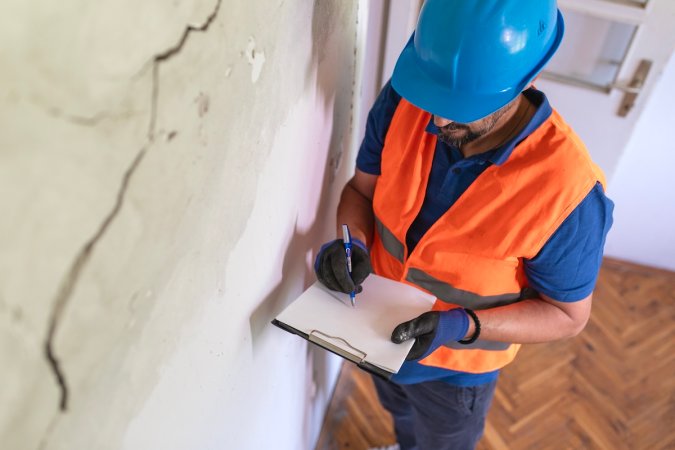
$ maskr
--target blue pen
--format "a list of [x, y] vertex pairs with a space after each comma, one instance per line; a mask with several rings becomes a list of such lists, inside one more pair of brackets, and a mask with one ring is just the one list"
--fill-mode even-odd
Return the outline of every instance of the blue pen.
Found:
[[[344, 247], [345, 248], [347, 265], [348, 271], [351, 278], [352, 272], [352, 263], [351, 256], [352, 244], [350, 232], [347, 224], [343, 224], [342, 227]], [[350, 294], [350, 299], [352, 307], [355, 307], [355, 298], [356, 292], [352, 291]]]

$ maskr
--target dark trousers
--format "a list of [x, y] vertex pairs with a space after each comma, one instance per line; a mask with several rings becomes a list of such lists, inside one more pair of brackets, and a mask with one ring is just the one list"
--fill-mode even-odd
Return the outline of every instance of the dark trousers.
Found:
[[494, 394], [496, 382], [470, 387], [457, 386], [437, 381], [406, 385], [398, 384], [373, 376], [374, 381], [380, 401], [393, 417], [397, 440], [402, 450], [473, 450], [483, 433], [486, 416]]

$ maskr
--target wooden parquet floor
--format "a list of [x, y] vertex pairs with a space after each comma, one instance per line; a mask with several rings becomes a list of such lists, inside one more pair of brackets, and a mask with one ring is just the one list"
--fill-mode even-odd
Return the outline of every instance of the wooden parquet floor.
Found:
[[[605, 258], [595, 292], [592, 317], [585, 330], [576, 338], [554, 343], [523, 346], [516, 361], [503, 370], [478, 450], [565, 450], [569, 449], [636, 450], [658, 450], [675, 449], [675, 273], [645, 267]], [[316, 450], [360, 450], [393, 444], [395, 440], [390, 417], [380, 406], [369, 376], [348, 363], [343, 367]]]

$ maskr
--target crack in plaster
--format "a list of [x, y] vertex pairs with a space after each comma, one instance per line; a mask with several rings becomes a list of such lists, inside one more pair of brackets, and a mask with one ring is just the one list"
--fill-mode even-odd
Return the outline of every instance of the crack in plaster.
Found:
[[110, 117], [110, 112], [99, 112], [89, 117], [81, 116], [70, 114], [58, 108], [54, 107], [47, 107], [47, 113], [53, 117], [60, 119], [62, 119], [77, 125], [92, 127], [98, 125], [101, 121]]
[[109, 227], [120, 210], [124, 201], [124, 197], [131, 177], [137, 168], [146, 153], [147, 147], [143, 147], [138, 153], [125, 173], [113, 208], [108, 214], [93, 237], [91, 237], [80, 251], [62, 283], [55, 300], [50, 319], [45, 348], [45, 353], [61, 391], [60, 408], [63, 411], [67, 410], [68, 389], [65, 377], [54, 351], [54, 337], [63, 312], [79, 278], [80, 273], [90, 257], [94, 247]]
[[[181, 51], [191, 32], [205, 32], [218, 15], [222, 0], [217, 0], [216, 4], [213, 10], [202, 24], [198, 26], [188, 25], [184, 30], [178, 43], [163, 52], [156, 55], [149, 62], [145, 63], [137, 73], [130, 78], [136, 80], [146, 73], [148, 66], [152, 66], [153, 74], [153, 82], [157, 82], [156, 73], [157, 64], [170, 58], [177, 53]], [[55, 106], [41, 105], [40, 102], [33, 102], [47, 110], [47, 113], [56, 118], [65, 120], [74, 124], [84, 126], [95, 126], [103, 120], [114, 116], [107, 110], [97, 112], [90, 116], [83, 116], [69, 113]]]
[[[148, 140], [145, 146], [141, 148], [124, 174], [119, 188], [114, 206], [106, 216], [96, 232], [85, 244], [79, 252], [63, 280], [53, 303], [45, 344], [45, 357], [55, 377], [61, 393], [59, 407], [59, 411], [67, 411], [69, 393], [67, 381], [54, 347], [54, 338], [59, 326], [61, 319], [78, 281], [83, 269], [87, 264], [96, 245], [104, 235], [117, 216], [123, 205], [126, 193], [131, 179], [144, 157], [147, 151], [154, 141], [159, 92], [159, 67], [161, 63], [170, 59], [182, 50], [190, 34], [194, 32], [206, 32], [217, 16], [221, 6], [222, 0], [217, 0], [215, 7], [202, 24], [198, 26], [188, 25], [176, 44], [163, 52], [155, 55], [152, 60], [153, 80], [151, 102], [151, 109], [148, 133]], [[92, 118], [83, 118], [71, 116], [61, 113], [60, 116], [79, 124], [86, 125], [95, 125], [105, 114], [100, 113]], [[46, 443], [44, 437], [42, 442]]]
[[92, 115], [88, 116], [73, 114], [55, 106], [47, 105], [35, 99], [31, 99], [30, 102], [35, 106], [45, 111], [50, 116], [80, 126], [93, 127], [98, 125], [99, 123], [109, 119], [124, 119], [132, 117], [139, 111], [129, 110], [125, 110], [117, 112], [113, 112], [108, 110], [100, 111]]
[[217, 0], [216, 4], [213, 10], [202, 24], [198, 26], [189, 25], [185, 29], [177, 44], [161, 53], [156, 55], [153, 59], [153, 94], [151, 108], [151, 115], [149, 133], [149, 138], [153, 140], [155, 131], [159, 86], [159, 66], [162, 62], [167, 60], [180, 52], [184, 46], [190, 34], [194, 32], [206, 32], [217, 16], [221, 6], [222, 0]]

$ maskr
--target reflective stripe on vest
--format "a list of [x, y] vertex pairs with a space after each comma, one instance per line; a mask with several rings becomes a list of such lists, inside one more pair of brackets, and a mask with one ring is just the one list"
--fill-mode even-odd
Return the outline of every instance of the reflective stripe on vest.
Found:
[[375, 215], [375, 226], [383, 245], [388, 252], [401, 263], [404, 261], [405, 251], [405, 247], [396, 237], [392, 232], [388, 230], [380, 220]]
[[463, 350], [461, 351], [476, 349], [484, 350], [489, 351], [502, 351], [508, 349], [512, 345], [511, 343], [492, 341], [478, 339], [478, 340], [470, 344], [461, 344], [457, 342], [452, 341], [444, 345], [445, 347], [450, 348], [456, 350]]
[[483, 296], [464, 290], [456, 288], [449, 284], [435, 278], [419, 269], [410, 268], [406, 277], [406, 280], [421, 287], [430, 292], [442, 301], [463, 307], [478, 310], [505, 305], [516, 302], [521, 299], [521, 292], [515, 293], [508, 293], [499, 295]]

